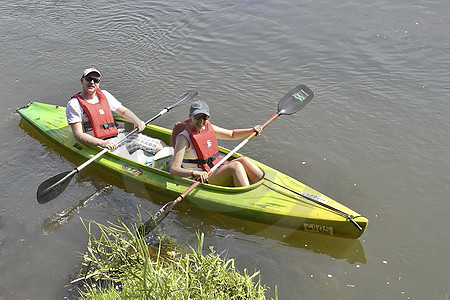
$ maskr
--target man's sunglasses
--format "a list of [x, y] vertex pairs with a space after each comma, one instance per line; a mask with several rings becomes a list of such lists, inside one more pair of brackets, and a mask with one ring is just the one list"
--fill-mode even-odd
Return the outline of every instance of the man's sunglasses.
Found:
[[89, 82], [94, 81], [94, 83], [98, 83], [100, 82], [100, 78], [93, 77], [89, 76], [87, 76], [83, 78], [85, 79], [85, 80]]
[[198, 115], [194, 115], [194, 119], [197, 120], [198, 120], [202, 119], [206, 121], [210, 119], [210, 116], [209, 116], [205, 114], [196, 114]]

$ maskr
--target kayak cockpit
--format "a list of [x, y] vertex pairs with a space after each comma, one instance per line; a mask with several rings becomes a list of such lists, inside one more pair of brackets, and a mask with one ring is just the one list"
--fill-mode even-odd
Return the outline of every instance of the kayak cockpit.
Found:
[[[125, 143], [113, 151], [110, 152], [123, 158], [163, 172], [170, 176], [170, 167], [174, 153], [174, 148], [171, 146], [166, 146], [155, 154], [146, 151], [141, 149], [137, 150], [132, 153], [129, 153]], [[142, 133], [154, 138], [158, 138], [168, 145], [171, 145], [171, 131], [163, 128], [152, 125], [147, 125], [147, 128]], [[230, 180], [230, 185], [223, 185], [201, 184], [205, 186], [221, 188], [230, 188], [234, 190], [238, 190], [245, 189], [245, 187], [236, 187], [232, 186], [232, 182]], [[226, 156], [231, 150], [219, 146], [219, 156], [222, 157]], [[236, 153], [227, 160], [232, 160], [242, 156]], [[132, 124], [127, 124], [127, 122], [121, 118], [117, 118], [118, 122], [125, 121], [125, 128]], [[250, 185], [252, 189], [264, 180], [259, 181]], [[125, 136], [126, 133], [120, 133]], [[192, 178], [184, 178], [187, 179], [192, 180]], [[264, 169], [262, 170], [265, 174]]]

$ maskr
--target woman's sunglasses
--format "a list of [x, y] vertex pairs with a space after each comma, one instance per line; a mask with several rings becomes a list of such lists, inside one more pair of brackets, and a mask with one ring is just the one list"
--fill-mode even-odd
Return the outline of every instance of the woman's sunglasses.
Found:
[[210, 116], [209, 116], [205, 114], [196, 114], [198, 115], [194, 115], [194, 119], [197, 120], [198, 120], [202, 119], [206, 121], [210, 119]]

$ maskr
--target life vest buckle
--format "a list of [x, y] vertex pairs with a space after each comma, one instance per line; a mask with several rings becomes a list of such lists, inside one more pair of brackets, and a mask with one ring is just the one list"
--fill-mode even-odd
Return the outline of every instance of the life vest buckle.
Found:
[[116, 122], [112, 122], [112, 123], [101, 124], [100, 127], [100, 128], [104, 129], [108, 129], [112, 127], [118, 127]]

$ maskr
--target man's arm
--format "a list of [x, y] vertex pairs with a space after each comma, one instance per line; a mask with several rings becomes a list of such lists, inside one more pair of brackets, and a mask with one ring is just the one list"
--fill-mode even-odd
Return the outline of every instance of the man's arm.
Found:
[[139, 132], [140, 132], [145, 129], [145, 122], [144, 122], [139, 118], [129, 109], [123, 106], [121, 106], [113, 112], [115, 112], [117, 114], [124, 118], [125, 118], [134, 123], [136, 129], [137, 127]]
[[107, 140], [105, 140], [99, 139], [93, 136], [83, 132], [83, 130], [81, 122], [76, 122], [78, 123], [71, 123], [70, 125], [73, 133], [77, 141], [78, 141], [96, 146], [99, 146], [104, 148], [108, 148], [109, 150], [113, 150], [117, 148], [115, 144]]

